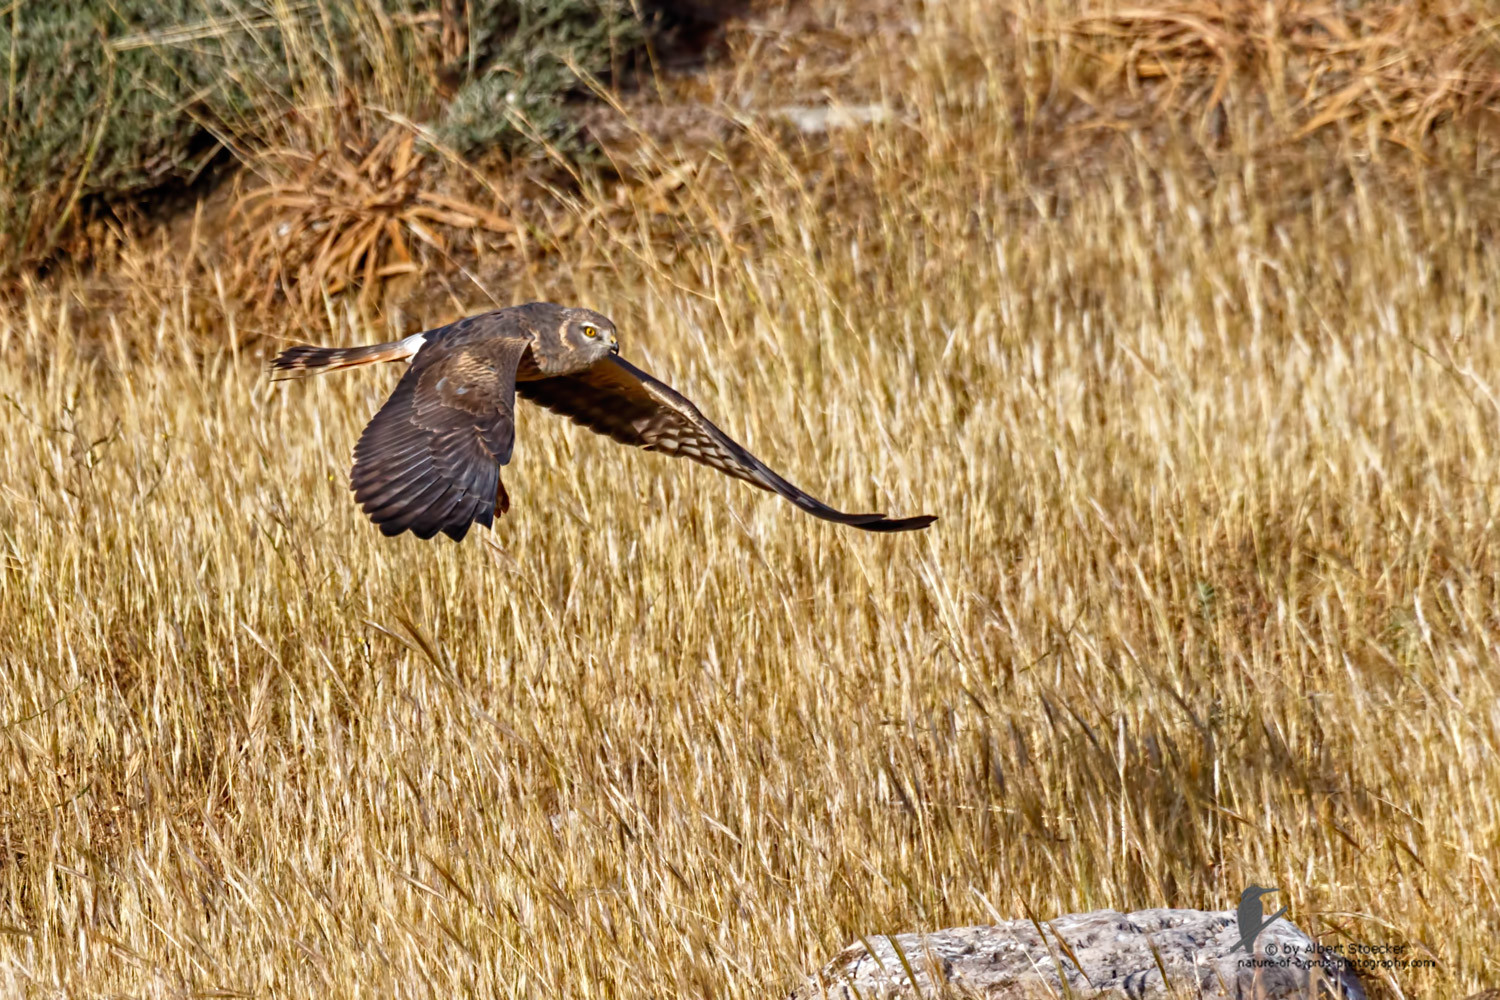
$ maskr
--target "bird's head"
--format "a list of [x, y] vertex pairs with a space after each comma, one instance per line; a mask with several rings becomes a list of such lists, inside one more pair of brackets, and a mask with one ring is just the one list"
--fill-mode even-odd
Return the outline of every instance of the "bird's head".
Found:
[[518, 313], [533, 335], [532, 352], [541, 371], [548, 375], [558, 375], [585, 370], [607, 356], [618, 353], [618, 342], [615, 325], [608, 317], [589, 309], [546, 303], [532, 303], [517, 308]]
[[569, 308], [563, 312], [560, 338], [566, 347], [590, 364], [609, 354], [618, 353], [618, 341], [615, 325], [609, 318], [597, 312], [583, 308]]
[[1257, 900], [1264, 895], [1274, 893], [1280, 890], [1273, 888], [1267, 888], [1256, 885], [1251, 885], [1242, 892], [1241, 898], [1241, 902], [1246, 902], [1252, 900]]

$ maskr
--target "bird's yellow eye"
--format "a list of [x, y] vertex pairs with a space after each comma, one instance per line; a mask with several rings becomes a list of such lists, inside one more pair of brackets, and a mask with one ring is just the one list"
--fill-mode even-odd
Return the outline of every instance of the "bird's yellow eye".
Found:
[[596, 338], [599, 333], [599, 329], [594, 324], [584, 324], [582, 328], [585, 335], [591, 338]]

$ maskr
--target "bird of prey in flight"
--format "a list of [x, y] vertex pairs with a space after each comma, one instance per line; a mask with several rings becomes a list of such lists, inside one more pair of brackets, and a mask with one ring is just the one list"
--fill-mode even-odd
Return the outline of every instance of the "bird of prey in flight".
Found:
[[688, 458], [779, 495], [813, 516], [869, 531], [892, 532], [925, 528], [937, 518], [927, 515], [894, 519], [877, 513], [848, 514], [832, 508], [788, 482], [704, 417], [690, 400], [620, 356], [614, 323], [598, 312], [546, 303], [531, 303], [464, 318], [446, 326], [383, 344], [344, 348], [294, 346], [280, 353], [271, 364], [273, 381], [372, 363], [412, 359], [396, 388], [366, 426], [355, 448], [351, 484], [357, 503], [387, 537], [409, 530], [425, 540], [441, 531], [458, 542], [475, 522], [488, 526], [510, 506], [499, 472], [513, 454], [516, 394], [621, 443]]

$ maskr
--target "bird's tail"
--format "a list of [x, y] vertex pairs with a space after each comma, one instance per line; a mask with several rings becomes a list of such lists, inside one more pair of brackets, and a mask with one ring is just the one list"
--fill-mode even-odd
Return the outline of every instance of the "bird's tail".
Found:
[[283, 351], [272, 361], [270, 376], [273, 381], [304, 377], [329, 371], [375, 363], [404, 360], [414, 355], [424, 342], [423, 334], [415, 334], [401, 340], [358, 347], [340, 347], [332, 348], [307, 345], [295, 345]]

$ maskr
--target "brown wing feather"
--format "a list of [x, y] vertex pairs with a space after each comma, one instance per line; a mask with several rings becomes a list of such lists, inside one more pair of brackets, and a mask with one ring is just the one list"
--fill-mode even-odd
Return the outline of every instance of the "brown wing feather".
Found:
[[618, 357], [609, 357], [578, 373], [518, 383], [517, 392], [525, 398], [571, 418], [575, 422], [630, 446], [686, 457], [781, 496], [813, 516], [871, 531], [891, 532], [924, 528], [937, 519], [930, 515], [893, 519], [881, 514], [853, 514], [841, 512], [825, 504], [785, 480], [703, 416], [691, 401], [649, 374]]
[[529, 345], [523, 336], [496, 336], [481, 340], [435, 340], [423, 346], [387, 401], [366, 426], [355, 449], [351, 481], [356, 500], [386, 536], [410, 530], [420, 538], [430, 538], [440, 530], [459, 541], [475, 521], [489, 527], [506, 506], [499, 468], [510, 460], [514, 441], [514, 392], [516, 371]]

